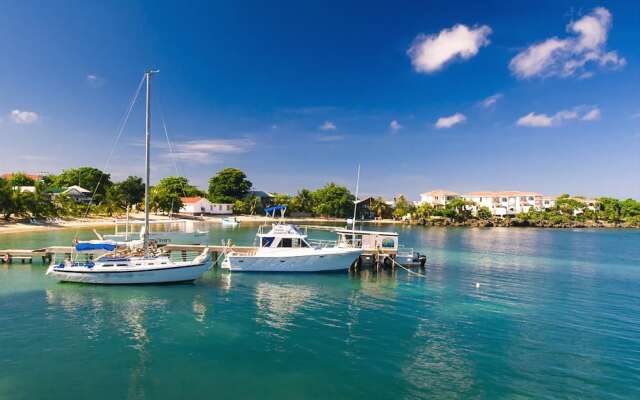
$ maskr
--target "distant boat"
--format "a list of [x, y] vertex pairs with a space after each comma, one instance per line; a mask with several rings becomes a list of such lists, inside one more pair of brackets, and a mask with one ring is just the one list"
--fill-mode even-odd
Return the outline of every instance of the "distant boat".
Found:
[[224, 217], [221, 222], [223, 226], [227, 226], [234, 227], [238, 226], [240, 223], [237, 219], [236, 217]]
[[149, 230], [150, 145], [150, 111], [151, 75], [158, 71], [147, 71], [145, 75], [146, 83], [146, 127], [145, 156], [145, 208], [144, 228], [141, 248], [130, 249], [129, 246], [121, 246], [117, 243], [112, 241], [81, 242], [76, 244], [75, 252], [92, 251], [105, 251], [110, 252], [93, 260], [81, 262], [70, 260], [66, 260], [58, 264], [54, 261], [49, 267], [46, 274], [62, 281], [98, 284], [136, 284], [165, 283], [185, 281], [192, 281], [198, 278], [210, 268], [209, 249], [205, 248], [203, 252], [190, 261], [172, 261], [168, 256], [158, 253], [156, 249], [150, 249]]

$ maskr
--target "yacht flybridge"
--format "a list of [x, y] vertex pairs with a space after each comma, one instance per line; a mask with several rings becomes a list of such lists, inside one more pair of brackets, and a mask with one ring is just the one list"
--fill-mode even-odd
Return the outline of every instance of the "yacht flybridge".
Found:
[[[102, 241], [80, 242], [76, 243], [74, 256], [77, 260], [68, 260], [58, 263], [54, 259], [48, 269], [47, 274], [61, 281], [65, 281], [98, 284], [141, 284], [192, 281], [200, 277], [211, 265], [209, 258], [209, 249], [205, 248], [201, 253], [189, 261], [173, 261], [166, 255], [160, 254], [154, 244], [150, 243], [149, 232], [149, 194], [150, 172], [150, 112], [151, 76], [159, 71], [148, 71], [145, 73], [146, 87], [145, 166], [145, 194], [144, 198], [145, 206], [144, 231], [141, 245], [136, 248], [113, 241]], [[78, 261], [77, 256], [83, 251], [97, 251], [107, 252], [94, 260]]]
[[[314, 272], [347, 271], [362, 253], [362, 249], [345, 246], [341, 246], [334, 242], [325, 242], [309, 240], [306, 233], [302, 232], [297, 226], [280, 222], [267, 226], [260, 226], [256, 236], [259, 242], [258, 247], [246, 252], [231, 252], [226, 255], [220, 267], [232, 271], [273, 272]], [[279, 211], [284, 212], [286, 206], [267, 208], [266, 213]]]

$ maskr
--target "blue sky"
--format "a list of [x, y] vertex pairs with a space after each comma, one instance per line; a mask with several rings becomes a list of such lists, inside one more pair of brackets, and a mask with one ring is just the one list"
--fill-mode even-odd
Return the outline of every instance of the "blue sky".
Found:
[[[362, 164], [361, 192], [389, 197], [403, 193], [414, 199], [421, 192], [439, 187], [461, 192], [476, 190], [530, 190], [550, 194], [564, 193], [640, 197], [640, 79], [639, 73], [640, 3], [634, 1], [588, 2], [545, 1], [517, 2], [348, 2], [186, 2], [52, 2], [8, 1], [0, 14], [0, 128], [4, 155], [0, 157], [0, 171], [57, 172], [64, 168], [85, 165], [104, 167], [127, 103], [148, 66], [161, 69], [154, 82], [154, 121], [153, 180], [175, 173], [174, 158], [179, 172], [204, 187], [208, 178], [226, 165], [244, 169], [258, 189], [292, 193], [300, 187], [316, 188], [331, 180], [354, 187], [356, 165]], [[116, 179], [142, 173], [143, 103], [139, 100], [108, 168]], [[168, 152], [161, 122], [163, 116], [176, 150], [173, 156]]]

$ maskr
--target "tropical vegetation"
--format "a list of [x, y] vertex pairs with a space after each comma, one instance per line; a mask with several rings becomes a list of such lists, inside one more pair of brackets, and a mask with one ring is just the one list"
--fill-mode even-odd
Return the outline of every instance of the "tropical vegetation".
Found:
[[[106, 216], [121, 215], [128, 209], [143, 210], [145, 185], [141, 177], [130, 176], [120, 182], [112, 182], [111, 175], [93, 167], [81, 167], [64, 170], [58, 175], [48, 175], [36, 181], [28, 175], [20, 172], [12, 174], [8, 179], [0, 179], [0, 217], [7, 219], [41, 219], [61, 217], [77, 217], [91, 215]], [[601, 197], [590, 203], [582, 198], [566, 194], [557, 198], [554, 207], [542, 210], [532, 209], [528, 212], [505, 218], [494, 217], [487, 207], [478, 208], [470, 201], [460, 198], [455, 199], [444, 206], [435, 207], [428, 204], [415, 205], [404, 196], [397, 196], [392, 204], [379, 197], [371, 198], [359, 204], [357, 211], [358, 218], [397, 219], [413, 223], [493, 226], [619, 226], [640, 227], [640, 202], [632, 199], [621, 200], [610, 197]], [[269, 197], [258, 197], [256, 192], [251, 192], [253, 185], [244, 172], [236, 168], [224, 168], [209, 179], [206, 192], [191, 184], [187, 178], [176, 176], [166, 177], [150, 188], [150, 212], [167, 214], [176, 213], [183, 207], [182, 198], [196, 196], [205, 197], [215, 203], [232, 203], [237, 214], [261, 214], [264, 208], [273, 205], [287, 205], [289, 215], [347, 218], [352, 216], [355, 197], [347, 188], [332, 182], [314, 190], [303, 188], [293, 195], [285, 194], [273, 194]], [[79, 186], [89, 191], [86, 201], [81, 201], [65, 193], [65, 189], [74, 186]]]

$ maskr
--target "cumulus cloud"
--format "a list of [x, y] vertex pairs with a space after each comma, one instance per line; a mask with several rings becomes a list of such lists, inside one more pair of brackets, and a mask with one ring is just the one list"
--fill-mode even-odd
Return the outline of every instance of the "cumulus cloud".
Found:
[[618, 55], [616, 51], [606, 51], [606, 44], [612, 21], [611, 13], [605, 8], [598, 7], [577, 21], [570, 23], [567, 27], [570, 36], [562, 39], [553, 37], [532, 45], [518, 54], [511, 60], [509, 67], [514, 75], [520, 79], [555, 76], [566, 77], [577, 76], [581, 78], [592, 77], [594, 68], [604, 68], [617, 69], [622, 67], [626, 64], [626, 60]]
[[214, 139], [210, 140], [195, 140], [173, 143], [173, 151], [165, 156], [190, 163], [201, 164], [209, 164], [221, 161], [221, 156], [231, 154], [238, 154], [250, 151], [256, 145], [251, 139]]
[[599, 108], [594, 108], [588, 112], [580, 118], [584, 121], [594, 121], [599, 120], [601, 116], [601, 112]]
[[320, 130], [325, 131], [332, 131], [337, 129], [336, 125], [333, 122], [329, 121], [325, 121], [319, 128]]
[[544, 113], [538, 114], [532, 112], [518, 119], [516, 124], [519, 126], [528, 127], [547, 127], [558, 126], [567, 121], [579, 119], [583, 121], [594, 121], [600, 118], [600, 111], [598, 107], [583, 106], [579, 106], [569, 110], [562, 110], [550, 116]]
[[490, 108], [496, 104], [498, 100], [499, 100], [504, 96], [500, 93], [498, 93], [484, 99], [479, 103], [482, 107], [486, 108]]
[[389, 127], [393, 132], [397, 132], [403, 128], [403, 126], [396, 120], [392, 120], [389, 125]]
[[462, 24], [458, 24], [449, 29], [445, 29], [437, 34], [427, 35], [421, 34], [416, 37], [407, 52], [416, 71], [422, 73], [432, 73], [441, 69], [448, 63], [456, 59], [468, 59], [476, 55], [481, 47], [488, 45], [490, 42], [488, 38], [492, 31], [490, 27], [485, 25], [470, 28]]
[[333, 142], [340, 141], [344, 140], [344, 136], [340, 135], [322, 135], [317, 138], [318, 141], [323, 142]]
[[447, 117], [442, 117], [437, 120], [434, 126], [439, 129], [446, 128], [450, 128], [458, 124], [463, 122], [467, 119], [466, 116], [460, 113], [455, 114]]
[[12, 121], [18, 124], [28, 124], [36, 122], [39, 118], [39, 116], [36, 112], [16, 109], [10, 112], [10, 117]]

